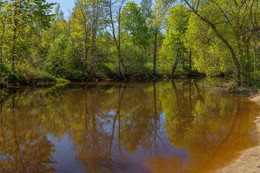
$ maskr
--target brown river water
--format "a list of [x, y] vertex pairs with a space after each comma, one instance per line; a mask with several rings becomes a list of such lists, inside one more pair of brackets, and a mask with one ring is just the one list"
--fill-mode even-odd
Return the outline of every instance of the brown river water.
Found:
[[187, 80], [176, 80], [152, 83], [74, 83], [61, 87], [47, 87], [39, 88], [33, 87], [1, 89], [0, 102], [0, 172], [45, 172], [78, 173], [84, 172], [137, 173], [212, 172], [228, 164], [238, 157], [242, 151], [257, 145], [255, 118], [260, 109], [257, 105], [246, 98], [241, 98], [214, 91], [205, 85], [205, 81]]

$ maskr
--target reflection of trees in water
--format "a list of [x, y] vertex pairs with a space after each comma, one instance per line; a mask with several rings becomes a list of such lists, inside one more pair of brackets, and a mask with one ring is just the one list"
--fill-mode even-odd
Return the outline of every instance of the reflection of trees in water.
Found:
[[[205, 91], [194, 81], [186, 81], [179, 82], [163, 82], [149, 85], [119, 84], [108, 86], [82, 86], [78, 88], [65, 89], [49, 89], [21, 92], [15, 96], [17, 101], [14, 109], [10, 108], [11, 99], [7, 100], [4, 107], [5, 115], [1, 114], [1, 134], [5, 142], [1, 146], [1, 152], [14, 156], [17, 142], [21, 147], [28, 143], [26, 156], [31, 158], [44, 165], [52, 161], [51, 154], [54, 148], [47, 139], [45, 134], [50, 134], [59, 140], [64, 134], [68, 133], [74, 144], [74, 148], [77, 153], [77, 159], [87, 171], [98, 172], [110, 171], [116, 169], [123, 170], [132, 165], [132, 160], [128, 155], [149, 150], [150, 155], [146, 162], [147, 167], [155, 167], [159, 169], [162, 164], [165, 168], [157, 171], [168, 172], [174, 170], [178, 172], [184, 169], [185, 165], [193, 169], [199, 169], [201, 165], [210, 165], [215, 158], [226, 157], [220, 154], [224, 150], [232, 150], [229, 155], [233, 156], [234, 146], [239, 145], [241, 149], [235, 148], [238, 151], [253, 144], [248, 133], [252, 124], [243, 122], [250, 122], [252, 117], [240, 115], [247, 111], [247, 115], [251, 113], [250, 105], [241, 104], [238, 99], [210, 93]], [[168, 146], [168, 138], [172, 145], [186, 149], [193, 160], [188, 161], [179, 156], [165, 157], [161, 155], [162, 151], [166, 151]], [[38, 161], [33, 152], [45, 147], [43, 152], [42, 161]], [[10, 159], [4, 163], [15, 165], [14, 160]], [[4, 144], [10, 146], [8, 151], [3, 149]], [[234, 134], [241, 133], [239, 141]], [[33, 160], [26, 165], [34, 165]], [[17, 136], [7, 135], [11, 132]], [[168, 135], [163, 131], [164, 127]], [[165, 122], [163, 117], [165, 113]]]
[[3, 172], [55, 172], [55, 170], [47, 165], [55, 163], [53, 160], [52, 155], [55, 152], [54, 147], [47, 138], [47, 137], [42, 135], [39, 131], [39, 126], [33, 117], [32, 121], [29, 121], [30, 116], [26, 117], [28, 115], [22, 115], [17, 109], [17, 107], [19, 100], [13, 96], [6, 104], [6, 107], [3, 107], [4, 105], [3, 101], [0, 101], [0, 113], [1, 119], [0, 132], [1, 130], [0, 139], [0, 171]]
[[[250, 138], [249, 132], [255, 128], [252, 119], [255, 114], [253, 110], [250, 110], [250, 105], [243, 103], [243, 105], [239, 99], [222, 95], [221, 93], [217, 94], [212, 94], [209, 92], [200, 91], [196, 81], [192, 81], [185, 87], [182, 83], [181, 90], [177, 88], [174, 82], [171, 83], [176, 97], [168, 96], [173, 99], [171, 102], [172, 106], [167, 105], [163, 105], [166, 112], [166, 120], [165, 124], [166, 132], [168, 133], [170, 142], [175, 146], [182, 148], [186, 148], [192, 160], [185, 166], [184, 170], [195, 170], [200, 171], [212, 168], [217, 165], [218, 167], [223, 159], [231, 160], [235, 154], [243, 148], [247, 148], [253, 145], [253, 142]], [[183, 92], [184, 89], [189, 90], [189, 92]]]
[[[80, 120], [79, 126], [85, 122], [85, 134], [82, 134], [84, 128], [77, 128], [83, 130], [75, 131], [74, 127], [71, 132], [71, 133], [75, 146], [78, 151], [78, 158], [88, 170], [99, 171], [111, 167], [123, 167], [131, 164], [127, 156], [126, 152], [131, 152], [133, 153], [137, 151], [137, 147], [141, 145], [143, 148], [152, 149], [152, 141], [155, 140], [151, 136], [155, 126], [154, 122], [155, 112], [157, 109], [155, 100], [149, 98], [155, 98], [153, 93], [144, 91], [142, 87], [132, 88], [134, 87], [129, 87], [119, 84], [114, 90], [114, 91], [108, 94], [102, 93], [103, 98], [98, 99], [99, 93], [95, 90], [85, 91], [84, 97], [85, 101], [81, 101], [82, 105], [81, 107], [85, 107], [85, 119], [86, 121]], [[99, 128], [92, 129], [88, 128], [96, 126]], [[85, 139], [84, 142], [77, 139]], [[99, 140], [95, 141], [93, 136]], [[79, 138], [76, 136], [82, 136]]]

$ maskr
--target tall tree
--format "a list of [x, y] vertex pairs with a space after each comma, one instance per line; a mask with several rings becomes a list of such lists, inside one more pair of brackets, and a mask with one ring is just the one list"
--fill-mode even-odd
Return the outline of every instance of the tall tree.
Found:
[[97, 40], [98, 33], [104, 30], [105, 27], [106, 29], [109, 20], [108, 13], [108, 4], [106, 0], [92, 0], [92, 16], [93, 25], [91, 33], [92, 34], [91, 37], [92, 41], [91, 46], [91, 54], [93, 62], [92, 65], [92, 69], [93, 69], [97, 60], [97, 53], [98, 49]]
[[37, 29], [45, 28], [49, 26], [50, 26], [51, 16], [52, 18], [51, 12], [52, 6], [56, 4], [52, 3], [48, 3], [47, 4], [45, 0], [30, 0], [26, 1], [20, 0], [11, 0], [7, 5], [7, 9], [11, 11], [10, 19], [12, 27], [12, 49], [11, 53], [12, 57], [11, 62], [12, 60], [12, 71], [15, 72], [15, 67], [16, 53], [17, 55], [16, 48], [17, 40], [20, 34], [18, 33], [23, 32], [25, 31], [21, 29], [26, 25], [29, 25], [29, 27]]
[[[3, 60], [4, 56], [3, 53], [4, 37], [6, 33], [7, 16], [7, 12], [5, 7], [5, 3], [4, 2], [0, 2], [0, 22], [1, 20], [0, 27], [0, 75], [2, 78], [3, 64]], [[0, 83], [2, 82], [1, 80]]]
[[[236, 68], [237, 78], [239, 85], [241, 81], [241, 69], [243, 73], [249, 70], [246, 66], [250, 65], [250, 41], [255, 35], [259, 33], [260, 28], [259, 26], [260, 22], [259, 17], [259, 1], [253, 0], [246, 1], [238, 0], [240, 1], [211, 0], [205, 1], [195, 0], [183, 0], [189, 8], [195, 15], [209, 26], [214, 33], [221, 41], [226, 47], [229, 51], [234, 64]], [[230, 36], [236, 40], [237, 44], [233, 44], [233, 39], [230, 39]], [[247, 74], [242, 73], [244, 78], [249, 77]]]
[[148, 46], [149, 42], [149, 35], [148, 28], [145, 22], [145, 18], [142, 14], [142, 8], [138, 6], [135, 2], [129, 2], [123, 7], [122, 14], [122, 29], [123, 29], [128, 33], [130, 34], [133, 40], [134, 44], [140, 45], [144, 47], [144, 48]]
[[156, 72], [156, 68], [157, 54], [157, 40], [158, 32], [160, 29], [164, 21], [165, 15], [167, 13], [168, 9], [168, 4], [161, 0], [156, 0], [156, 3], [153, 9], [152, 14], [150, 18], [148, 18], [148, 23], [149, 23], [151, 28], [153, 28], [154, 32], [154, 51], [153, 68], [153, 74], [157, 73]]
[[146, 21], [150, 16], [151, 18], [152, 8], [152, 0], [142, 0], [140, 4], [141, 8], [141, 12], [143, 16], [145, 19]]
[[[76, 1], [76, 2], [74, 10], [73, 8], [72, 21], [75, 26], [75, 34], [79, 33], [83, 35], [84, 45], [84, 70], [85, 74], [87, 73], [88, 59], [88, 53], [90, 45], [89, 43], [90, 39], [90, 34], [92, 29], [94, 25], [92, 20], [92, 12], [91, 14], [92, 6], [92, 2], [87, 0], [80, 0]], [[78, 36], [81, 37], [81, 36], [82, 35]], [[78, 30], [80, 29], [81, 31]]]
[[[107, 10], [108, 10], [106, 1], [102, 0], [76, 0], [76, 4], [71, 17], [72, 29], [72, 37], [74, 38], [75, 42], [82, 42], [79, 40], [83, 40], [84, 54], [84, 69], [85, 73], [90, 72], [92, 72], [92, 70], [96, 61], [97, 55], [96, 56], [97, 48], [96, 43], [97, 35], [100, 30], [104, 28], [107, 22], [107, 16], [106, 18]], [[79, 44], [77, 49], [81, 49], [81, 44]], [[87, 58], [88, 57], [90, 53], [92, 59]]]
[[113, 0], [109, 0], [109, 8], [110, 20], [112, 31], [113, 38], [114, 40], [114, 44], [116, 45], [118, 57], [118, 71], [120, 79], [122, 79], [123, 78], [121, 68], [120, 66], [122, 65], [124, 72], [124, 77], [125, 79], [126, 72], [126, 68], [124, 62], [122, 58], [121, 49], [121, 14], [123, 6], [123, 4], [127, 1], [125, 0], [121, 0], [118, 7], [115, 11], [119, 12], [117, 13], [118, 19], [117, 18], [118, 24], [117, 22], [118, 28], [118, 38], [116, 38], [115, 24], [114, 21], [115, 20], [113, 16], [113, 4], [115, 3], [111, 1]]
[[[189, 10], [185, 7], [183, 5], [177, 4], [168, 12], [167, 17], [165, 24], [166, 33], [161, 52], [166, 58], [167, 63], [169, 60], [173, 62], [171, 75], [174, 76], [175, 71], [180, 59], [180, 57], [184, 58], [184, 54], [187, 53], [187, 49], [185, 45], [184, 44], [184, 39], [185, 37], [188, 24], [189, 16]], [[175, 55], [177, 57], [174, 59]]]

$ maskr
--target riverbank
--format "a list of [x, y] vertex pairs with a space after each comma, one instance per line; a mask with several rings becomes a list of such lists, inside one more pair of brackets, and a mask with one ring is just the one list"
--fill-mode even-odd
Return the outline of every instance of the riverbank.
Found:
[[[259, 116], [257, 116], [255, 120], [256, 124], [256, 136], [258, 140], [258, 145], [255, 147], [247, 150], [243, 152], [239, 158], [229, 165], [215, 172], [218, 173], [260, 173], [260, 113], [259, 111]], [[253, 93], [253, 97], [251, 94], [250, 99], [250, 100], [260, 105], [260, 92], [258, 92], [258, 94]]]
[[69, 82], [75, 83], [73, 82], [79, 83], [102, 82], [155, 82], [163, 80], [184, 79], [199, 79], [204, 78], [207, 76], [205, 74], [199, 73], [196, 71], [187, 71], [189, 72], [185, 72], [179, 73], [174, 75], [174, 77], [170, 74], [157, 73], [153, 74], [154, 73], [150, 72], [139, 74], [128, 74], [122, 77], [120, 77], [116, 74], [111, 75], [107, 76], [100, 76], [92, 74], [84, 75], [83, 73], [82, 75], [77, 77], [77, 78], [70, 77], [64, 78], [58, 77], [49, 73], [41, 72], [30, 74], [21, 74], [17, 72], [13, 74], [11, 72], [5, 75], [1, 76], [0, 77], [0, 87], [15, 86], [40, 86], [49, 85], [53, 84], [54, 85], [58, 83], [71, 83]]

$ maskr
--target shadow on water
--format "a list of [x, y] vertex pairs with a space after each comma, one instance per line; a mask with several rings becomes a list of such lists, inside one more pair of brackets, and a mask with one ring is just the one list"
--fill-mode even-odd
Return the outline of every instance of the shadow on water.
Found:
[[146, 172], [211, 172], [228, 163], [238, 156], [241, 151], [256, 145], [254, 118], [257, 114], [257, 105], [244, 98], [238, 98], [219, 93], [211, 92], [198, 81], [194, 80], [176, 80], [148, 84], [136, 83], [100, 83], [83, 85], [75, 84], [60, 88], [22, 89], [1, 90], [2, 96], [0, 102], [0, 172], [7, 172]]

